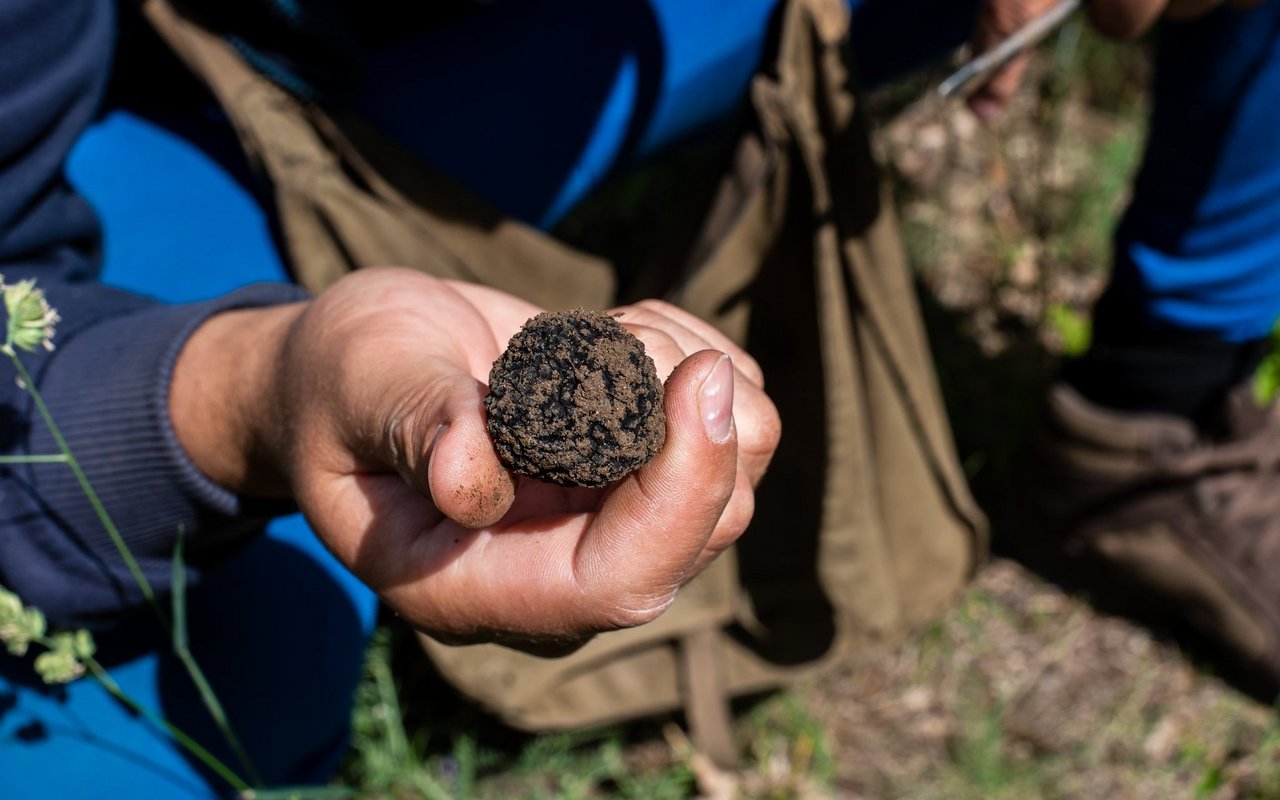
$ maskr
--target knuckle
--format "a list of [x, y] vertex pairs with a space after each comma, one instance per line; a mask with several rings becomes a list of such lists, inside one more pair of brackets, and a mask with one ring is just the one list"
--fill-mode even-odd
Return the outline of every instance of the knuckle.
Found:
[[746, 414], [747, 419], [741, 421], [739, 432], [739, 446], [742, 451], [753, 456], [771, 457], [781, 441], [782, 433], [782, 420], [774, 404], [766, 400], [759, 403]]
[[744, 350], [739, 349], [736, 353], [730, 354], [736, 366], [746, 379], [756, 386], [762, 388], [765, 383], [765, 376], [761, 367], [754, 357]]
[[703, 481], [703, 490], [687, 498], [687, 518], [692, 519], [705, 520], [706, 528], [710, 528], [713, 523], [722, 517], [735, 492], [738, 481], [737, 466], [736, 461], [725, 464], [724, 470], [713, 480]]
[[781, 438], [783, 424], [779, 411], [772, 401], [766, 401], [762, 414], [761, 427], [764, 439], [771, 447], [776, 447]]
[[654, 349], [678, 349], [674, 338], [668, 333], [660, 328], [638, 319], [631, 319], [626, 321], [625, 327], [643, 343], [647, 351]]
[[646, 304], [649, 301], [642, 301], [623, 310], [618, 320], [628, 327], [641, 326], [648, 328], [658, 328], [662, 322], [660, 314]]
[[681, 311], [675, 306], [663, 300], [652, 298], [648, 298], [637, 302], [636, 307], [651, 313], [665, 317], [671, 317], [685, 313]]
[[743, 476], [737, 480], [734, 494], [726, 505], [706, 546], [706, 550], [716, 553], [722, 552], [734, 544], [746, 531], [754, 514], [756, 505], [754, 493], [750, 482]]
[[741, 537], [746, 530], [754, 514], [755, 508], [755, 497], [750, 485], [740, 487], [727, 505], [716, 534], [713, 538], [725, 540], [725, 546]]
[[678, 586], [655, 592], [631, 591], [621, 592], [610, 600], [607, 611], [604, 616], [606, 626], [614, 629], [631, 628], [646, 624], [655, 620], [673, 603], [677, 593]]
[[758, 484], [768, 469], [780, 442], [781, 426], [775, 414], [772, 421], [746, 436], [740, 436], [739, 450], [740, 470], [752, 486]]

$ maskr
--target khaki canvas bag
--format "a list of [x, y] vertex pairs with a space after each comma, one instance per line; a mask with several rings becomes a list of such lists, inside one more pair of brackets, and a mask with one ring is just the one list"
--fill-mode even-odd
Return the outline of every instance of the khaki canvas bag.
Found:
[[[735, 760], [727, 698], [785, 684], [802, 670], [830, 660], [875, 652], [947, 607], [985, 554], [985, 525], [958, 466], [893, 214], [882, 192], [850, 71], [845, 0], [786, 0], [778, 12], [771, 49], [751, 86], [752, 113], [700, 226], [673, 269], [646, 275], [649, 296], [662, 296], [710, 321], [746, 347], [760, 362], [783, 421], [783, 441], [758, 493], [756, 517], [738, 545], [689, 585], [661, 619], [640, 628], [601, 635], [569, 657], [543, 660], [494, 645], [449, 647], [425, 638], [422, 645], [437, 667], [457, 688], [517, 727], [534, 730], [594, 725], [684, 708], [700, 746], [723, 764]], [[144, 11], [171, 46], [210, 87], [233, 120], [253, 167], [272, 192], [292, 267], [301, 283], [318, 292], [347, 271], [374, 264], [397, 264], [505, 289], [548, 308], [604, 308], [617, 301], [611, 266], [499, 214], [419, 163], [360, 122], [298, 100], [253, 71], [227, 46], [164, 0], [145, 0]]]

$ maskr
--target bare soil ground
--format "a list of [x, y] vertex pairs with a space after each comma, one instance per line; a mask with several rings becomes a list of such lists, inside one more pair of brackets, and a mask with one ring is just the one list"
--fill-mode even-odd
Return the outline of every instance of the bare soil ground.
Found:
[[1271, 711], [1198, 669], [1173, 646], [1157, 641], [1148, 631], [1122, 619], [1102, 615], [1008, 561], [997, 559], [984, 569], [958, 606], [937, 624], [908, 641], [905, 647], [865, 663], [834, 668], [798, 690], [827, 735], [836, 763], [830, 795], [843, 798], [1230, 798], [1280, 797], [1280, 740]]
[[[796, 691], [827, 736], [835, 767], [827, 790], [843, 798], [1280, 798], [1280, 731], [1272, 708], [1240, 693], [1172, 644], [1133, 622], [1105, 614], [998, 555], [949, 614], [893, 652], [831, 669]], [[986, 129], [964, 111], [908, 86], [877, 95], [877, 146], [895, 185], [907, 245], [923, 288], [922, 298], [960, 452], [979, 498], [996, 522], [996, 544], [1026, 533], [1004, 523], [1003, 508], [1018, 447], [1033, 421], [1039, 392], [1061, 354], [1081, 350], [1087, 340], [1087, 311], [1105, 283], [1110, 232], [1126, 202], [1129, 178], [1140, 159], [1146, 112], [1143, 94], [1147, 64], [1142, 48], [1121, 49], [1087, 37], [1040, 52], [1029, 86], [998, 125]]]

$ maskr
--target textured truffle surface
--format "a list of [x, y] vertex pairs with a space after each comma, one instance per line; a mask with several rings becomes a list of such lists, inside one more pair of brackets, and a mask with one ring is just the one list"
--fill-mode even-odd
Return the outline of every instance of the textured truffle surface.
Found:
[[616, 481], [653, 458], [665, 442], [665, 417], [662, 406], [663, 388], [652, 361], [637, 338], [606, 313], [579, 311], [542, 313], [526, 322], [491, 368], [486, 406], [488, 430], [500, 459], [513, 472], [564, 486], [598, 487]]

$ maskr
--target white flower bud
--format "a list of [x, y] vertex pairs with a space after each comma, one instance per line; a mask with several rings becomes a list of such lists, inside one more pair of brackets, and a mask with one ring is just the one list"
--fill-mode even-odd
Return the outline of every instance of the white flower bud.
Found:
[[56, 311], [50, 307], [42, 291], [36, 288], [34, 279], [23, 280], [13, 284], [5, 284], [0, 275], [0, 289], [3, 293], [5, 309], [8, 315], [6, 340], [2, 350], [11, 355], [15, 347], [28, 351], [34, 351], [41, 347], [49, 351], [53, 349], [52, 339], [55, 333], [54, 329], [60, 318]]

